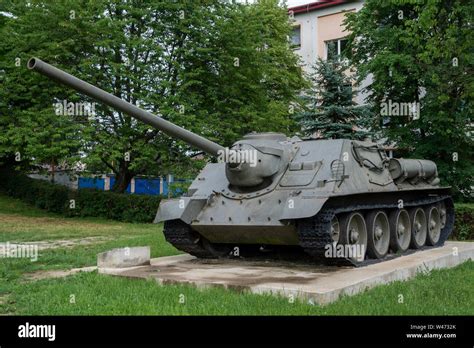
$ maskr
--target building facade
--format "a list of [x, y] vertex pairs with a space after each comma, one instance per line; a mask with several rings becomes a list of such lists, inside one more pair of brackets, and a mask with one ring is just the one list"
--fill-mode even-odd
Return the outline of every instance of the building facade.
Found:
[[[363, 6], [364, 1], [334, 0], [324, 0], [288, 8], [289, 16], [294, 19], [294, 24], [291, 40], [295, 50], [301, 58], [302, 67], [306, 73], [311, 73], [317, 58], [326, 59], [341, 55], [346, 45], [348, 32], [344, 30], [344, 17], [347, 12], [359, 11]], [[369, 78], [357, 89], [358, 94], [354, 101], [362, 105], [366, 96], [360, 91], [370, 82]]]

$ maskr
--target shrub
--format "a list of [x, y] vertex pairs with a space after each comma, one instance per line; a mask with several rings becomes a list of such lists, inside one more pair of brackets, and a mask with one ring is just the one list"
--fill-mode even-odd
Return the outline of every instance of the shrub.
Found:
[[[30, 204], [42, 209], [67, 216], [99, 217], [121, 221], [132, 222], [149, 223], [153, 221], [162, 196], [157, 196], [136, 195], [130, 194], [123, 194], [107, 191], [88, 189], [71, 190], [66, 187], [58, 185], [42, 180], [32, 179], [21, 173], [12, 171], [0, 170], [0, 189], [7, 194], [13, 197], [18, 198]], [[74, 200], [74, 208], [69, 207], [71, 200]]]
[[455, 227], [451, 238], [457, 240], [474, 240], [474, 204], [460, 203], [455, 205], [455, 210], [456, 214], [455, 219]]
[[92, 189], [79, 189], [71, 195], [75, 200], [75, 209], [66, 209], [66, 215], [73, 216], [90, 216], [101, 217], [120, 221], [133, 222], [152, 222], [155, 216], [161, 197], [159, 196], [153, 196], [122, 194], [107, 191], [103, 191]]

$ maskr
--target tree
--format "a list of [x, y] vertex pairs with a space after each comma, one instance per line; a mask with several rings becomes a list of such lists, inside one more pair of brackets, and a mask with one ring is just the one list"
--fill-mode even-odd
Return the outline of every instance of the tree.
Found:
[[[57, 4], [44, 7], [36, 2], [22, 1], [3, 1], [0, 7], [0, 24], [0, 78], [1, 82], [0, 95], [0, 162], [10, 161], [20, 167], [27, 168], [32, 164], [46, 164], [56, 165], [63, 161], [75, 162], [82, 142], [79, 133], [82, 126], [66, 115], [55, 115], [53, 104], [55, 100], [63, 99], [76, 100], [75, 94], [35, 74], [27, 71], [26, 63], [33, 50], [46, 60], [55, 58], [61, 65], [77, 63], [75, 52], [84, 48], [78, 41], [75, 46], [66, 38], [78, 35], [75, 27], [62, 25], [64, 18], [57, 13], [67, 13], [71, 8]], [[47, 21], [38, 21], [46, 11], [52, 17]]]
[[[128, 9], [127, 4], [112, 6], [106, 12], [108, 21], [118, 21], [114, 36], [107, 34], [107, 26], [98, 26], [96, 44], [102, 54], [92, 64], [85, 62], [87, 66], [101, 66], [115, 75], [113, 90], [121, 92], [119, 96], [148, 109], [177, 124], [227, 146], [246, 133], [253, 131], [287, 130], [291, 124], [288, 110], [290, 104], [303, 84], [296, 57], [289, 47], [287, 39], [290, 27], [285, 9], [278, 6], [278, 2], [265, 0], [251, 5], [222, 3], [217, 1], [203, 3], [195, 2], [160, 3]], [[181, 165], [187, 160], [184, 154], [195, 153], [195, 149], [191, 148], [181, 141], [161, 137], [161, 133], [146, 126], [138, 124], [123, 114], [125, 128], [119, 114], [116, 123], [126, 131], [116, 130], [122, 140], [111, 138], [103, 132], [95, 137], [91, 155], [95, 154], [113, 171], [114, 165], [104, 162], [114, 159], [118, 166], [119, 190], [124, 190], [132, 176], [157, 167], [152, 161], [157, 158], [171, 166], [178, 157]], [[115, 54], [123, 44], [126, 49], [119, 55]], [[130, 155], [130, 161], [123, 159], [124, 154]], [[118, 88], [121, 83], [126, 88]]]
[[[291, 128], [290, 105], [304, 82], [298, 69], [296, 56], [290, 48], [287, 37], [291, 29], [286, 12], [275, 0], [262, 0], [250, 5], [217, 1], [195, 2], [186, 1], [166, 2], [123, 1], [111, 2], [103, 0], [74, 3], [65, 0], [53, 5], [45, 1], [35, 1], [32, 7], [26, 0], [17, 4], [10, 9], [19, 20], [5, 29], [5, 51], [17, 41], [18, 52], [9, 51], [11, 58], [19, 54], [23, 57], [35, 55], [113, 94], [190, 130], [225, 145], [229, 145], [243, 134], [253, 130], [286, 131]], [[115, 172], [117, 178], [114, 190], [123, 192], [134, 175], [141, 174], [155, 174], [179, 167], [181, 173], [191, 172], [203, 165], [202, 161], [190, 161], [189, 156], [198, 153], [182, 141], [172, 139], [124, 114], [98, 104], [95, 109], [96, 115], [82, 124], [79, 131], [83, 160], [91, 170]], [[40, 88], [45, 97], [44, 108], [54, 99], [76, 98], [72, 100], [93, 102], [23, 69], [18, 73]], [[33, 93], [29, 92], [23, 97], [31, 102], [20, 109], [35, 112], [38, 89]], [[21, 79], [11, 79], [12, 87], [22, 89]], [[27, 132], [30, 120], [25, 123], [18, 133]], [[7, 136], [4, 142], [9, 142], [12, 136]], [[11, 120], [6, 120], [7, 127]]]
[[209, 128], [205, 135], [225, 146], [229, 146], [246, 133], [273, 131], [291, 134], [296, 130], [292, 117], [292, 105], [298, 98], [298, 93], [306, 84], [302, 76], [301, 69], [298, 65], [298, 57], [291, 48], [288, 38], [292, 29], [286, 8], [279, 6], [277, 0], [261, 0], [249, 5], [236, 3], [230, 7], [216, 19], [216, 25], [207, 45], [200, 48], [189, 66], [191, 80], [186, 83], [185, 93], [194, 98], [196, 109], [205, 112], [200, 118], [209, 119]]
[[358, 105], [353, 101], [356, 93], [353, 89], [351, 74], [350, 76], [347, 71], [347, 66], [343, 59], [325, 60], [319, 58], [310, 77], [312, 85], [303, 98], [303, 109], [295, 115], [295, 119], [300, 123], [303, 133], [307, 136], [311, 136], [317, 138], [332, 139], [345, 138], [362, 140], [371, 135], [370, 130], [372, 126], [372, 115], [369, 107]]
[[402, 2], [398, 1], [367, 0], [360, 12], [347, 14], [346, 29], [350, 31], [348, 46], [348, 54], [353, 66], [357, 69], [360, 81], [369, 76], [374, 80], [368, 87], [369, 99], [374, 107], [374, 112], [380, 114], [382, 107], [389, 103], [419, 103], [420, 112], [419, 119], [405, 116], [389, 117], [384, 120], [389, 122], [384, 129], [385, 134], [400, 147], [401, 154], [434, 160], [438, 165], [439, 172], [443, 182], [452, 185], [458, 195], [463, 195], [467, 199], [471, 196], [474, 170], [473, 155], [473, 111], [472, 100], [474, 93], [473, 70], [473, 50], [474, 34], [472, 30], [473, 8], [469, 2], [456, 0], [423, 2], [413, 1]]

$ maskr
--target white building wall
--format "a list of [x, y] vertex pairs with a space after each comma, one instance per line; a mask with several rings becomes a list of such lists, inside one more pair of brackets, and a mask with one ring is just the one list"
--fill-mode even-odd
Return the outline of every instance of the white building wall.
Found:
[[[305, 73], [309, 74], [313, 72], [312, 66], [313, 67], [318, 57], [326, 58], [326, 52], [322, 52], [324, 49], [324, 45], [320, 45], [321, 39], [318, 32], [318, 23], [319, 17], [325, 16], [351, 10], [359, 11], [363, 6], [364, 1], [356, 1], [348, 3], [311, 11], [312, 12], [294, 14], [294, 25], [300, 25], [301, 35], [301, 47], [294, 50], [301, 57], [301, 64]], [[367, 94], [360, 93], [356, 96], [355, 100], [358, 104], [362, 104]], [[359, 90], [371, 83], [372, 79], [369, 77], [368, 79], [364, 80], [359, 89]], [[334, 28], [335, 31], [339, 32], [341, 28]]]

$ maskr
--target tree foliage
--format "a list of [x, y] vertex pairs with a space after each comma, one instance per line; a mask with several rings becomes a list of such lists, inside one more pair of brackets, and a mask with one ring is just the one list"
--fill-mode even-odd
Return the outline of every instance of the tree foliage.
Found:
[[342, 59], [330, 60], [319, 59], [314, 67], [314, 72], [311, 74], [310, 79], [312, 85], [303, 98], [303, 107], [301, 111], [295, 114], [295, 118], [300, 124], [305, 135], [317, 138], [332, 139], [346, 138], [363, 140], [369, 136], [372, 125], [372, 114], [369, 107], [356, 104], [354, 100], [356, 93], [353, 88], [353, 82], [352, 75], [349, 74], [347, 65]]
[[[113, 171], [117, 176], [115, 190], [124, 191], [132, 177], [138, 174], [164, 174], [171, 171], [178, 175], [187, 175], [202, 166], [202, 161], [191, 161], [189, 156], [197, 152], [183, 142], [172, 139], [126, 115], [97, 103], [94, 117], [79, 120], [66, 116], [56, 117], [52, 104], [56, 101], [92, 101], [25, 69], [26, 58], [34, 55], [111, 93], [172, 122], [227, 146], [249, 131], [290, 131], [293, 125], [288, 109], [304, 82], [294, 53], [290, 48], [287, 38], [291, 29], [285, 9], [279, 6], [277, 0], [262, 0], [252, 4], [230, 3], [218, 1], [146, 1], [130, 0], [112, 1], [100, 0], [20, 1], [3, 3], [1, 10], [12, 15], [0, 17], [6, 23], [1, 29], [0, 68], [3, 72], [0, 107], [2, 135], [0, 139], [0, 157], [10, 155], [18, 149], [32, 162], [41, 163], [48, 159], [76, 161], [79, 155], [92, 171]], [[22, 59], [21, 68], [14, 65], [16, 56]]]
[[369, 76], [373, 82], [367, 87], [370, 93], [369, 100], [374, 106], [375, 112], [379, 114], [383, 103], [388, 101], [403, 103], [420, 102], [420, 117], [416, 120], [399, 116], [392, 116], [384, 130], [389, 139], [395, 141], [400, 148], [402, 155], [430, 159], [436, 161], [443, 182], [455, 187], [456, 191], [468, 198], [472, 191], [474, 167], [473, 154], [473, 106], [472, 101], [474, 93], [473, 68], [474, 59], [473, 52], [474, 33], [472, 29], [474, 8], [469, 1], [454, 0], [416, 1], [395, 1], [367, 0], [360, 12], [347, 14], [346, 27], [351, 33], [349, 37], [348, 50], [349, 57], [359, 73], [360, 81]]
[[[10, 15], [0, 15], [0, 78], [1, 82], [0, 95], [0, 159], [14, 161], [25, 166], [33, 163], [54, 165], [65, 159], [77, 159], [81, 141], [78, 135], [80, 126], [68, 117], [55, 115], [53, 107], [54, 98], [74, 101], [78, 99], [72, 92], [27, 71], [25, 67], [31, 51], [47, 60], [54, 60], [64, 65], [68, 64], [73, 65], [78, 62], [76, 55], [77, 47], [66, 38], [77, 35], [73, 27], [67, 26], [59, 14], [63, 9], [60, 5], [43, 8], [36, 2], [17, 1], [13, 2], [5, 1], [0, 6], [0, 10]], [[49, 14], [49, 21], [39, 20], [38, 11]]]

